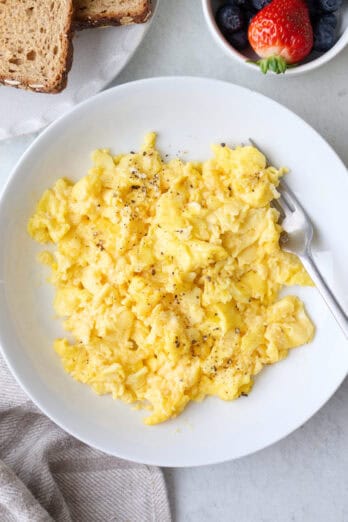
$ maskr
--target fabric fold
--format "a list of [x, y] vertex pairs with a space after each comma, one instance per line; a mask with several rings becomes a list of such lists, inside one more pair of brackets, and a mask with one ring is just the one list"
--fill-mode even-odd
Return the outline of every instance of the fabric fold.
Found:
[[0, 383], [1, 387], [0, 408], [0, 521], [5, 522], [103, 522], [107, 521], [128, 522], [170, 522], [171, 518], [164, 479], [160, 469], [153, 467], [129, 462], [107, 455], [86, 445], [66, 433], [38, 410], [16, 383], [0, 354]]

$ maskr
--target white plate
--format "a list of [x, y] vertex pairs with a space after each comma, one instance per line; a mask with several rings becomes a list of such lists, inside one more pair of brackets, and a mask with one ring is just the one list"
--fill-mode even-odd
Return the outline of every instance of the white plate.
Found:
[[[4, 86], [0, 86], [0, 140], [37, 131], [44, 127], [71, 109], [78, 103], [90, 97], [101, 90], [118, 75], [130, 59], [142, 41], [154, 16], [153, 14], [147, 23], [118, 27], [111, 27], [85, 30], [75, 33], [73, 41], [74, 51], [72, 68], [68, 76], [68, 84], [66, 89], [58, 94], [40, 94]], [[158, 0], [153, 0], [153, 13], [158, 4]]]
[[39, 248], [26, 234], [26, 224], [42, 191], [64, 174], [75, 180], [84, 175], [90, 164], [89, 153], [97, 147], [111, 147], [115, 152], [136, 149], [147, 131], [154, 130], [159, 133], [159, 147], [164, 152], [189, 151], [189, 157], [201, 160], [210, 156], [209, 145], [214, 142], [240, 143], [251, 137], [267, 151], [276, 164], [285, 164], [292, 169], [288, 182], [306, 207], [317, 228], [315, 256], [324, 273], [347, 307], [348, 274], [346, 268], [348, 245], [346, 240], [348, 179], [346, 169], [328, 144], [311, 128], [298, 117], [272, 100], [240, 87], [212, 80], [193, 78], [161, 78], [130, 83], [104, 92], [80, 105], [48, 128], [29, 149], [18, 164], [3, 194], [0, 205], [0, 310], [0, 341], [7, 361], [17, 379], [37, 405], [58, 424], [81, 440], [106, 452], [131, 460], [165, 466], [190, 466], [219, 462], [249, 454], [282, 438], [301, 425], [327, 401], [348, 373], [348, 349], [347, 342], [315, 289], [294, 289], [304, 300], [317, 327], [316, 339], [309, 345], [292, 351], [286, 360], [266, 369], [257, 377], [254, 389], [248, 398], [227, 402], [214, 398], [190, 405], [180, 417], [161, 425], [146, 428], [142, 423], [143, 413], [108, 397], [98, 397], [86, 386], [79, 384], [63, 372], [60, 361], [53, 351], [52, 342], [55, 336], [63, 334], [58, 320], [54, 319], [52, 304], [53, 291], [45, 281], [47, 273], [34, 259]]

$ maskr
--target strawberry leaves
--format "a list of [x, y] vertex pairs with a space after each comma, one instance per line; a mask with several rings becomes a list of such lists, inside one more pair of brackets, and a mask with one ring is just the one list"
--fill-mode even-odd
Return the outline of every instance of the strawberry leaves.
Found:
[[259, 66], [262, 73], [265, 74], [269, 71], [275, 72], [273, 73], [278, 74], [284, 73], [289, 66], [284, 58], [280, 56], [272, 56], [267, 58], [262, 58], [256, 61], [248, 60], [249, 63], [253, 63]]

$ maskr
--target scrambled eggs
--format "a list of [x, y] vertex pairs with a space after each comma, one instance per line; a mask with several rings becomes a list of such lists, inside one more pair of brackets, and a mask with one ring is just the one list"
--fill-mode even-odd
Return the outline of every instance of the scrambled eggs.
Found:
[[279, 178], [286, 171], [266, 166], [265, 157], [255, 147], [245, 146], [232, 150], [223, 144], [213, 146], [213, 158], [203, 163], [185, 163], [177, 158], [165, 164], [155, 146], [155, 133], [148, 134], [140, 152], [114, 156], [107, 150], [97, 150], [93, 155], [93, 169], [75, 184], [66, 179], [59, 179], [52, 188], [44, 193], [28, 226], [30, 235], [40, 243], [56, 243], [55, 253], [42, 252], [39, 259], [52, 268], [51, 281], [56, 289], [54, 307], [58, 316], [65, 318], [64, 326], [74, 340], [56, 339], [55, 346], [65, 369], [75, 379], [90, 386], [99, 394], [111, 393], [113, 397], [152, 410], [145, 420], [146, 424], [156, 424], [179, 414], [191, 400], [200, 400], [211, 394], [230, 401], [251, 390], [254, 376], [265, 366], [283, 359], [291, 348], [310, 342], [314, 329], [301, 301], [296, 296], [277, 297], [283, 285], [310, 285], [311, 281], [297, 257], [281, 250], [279, 244], [278, 212], [269, 205], [278, 195], [276, 188]]

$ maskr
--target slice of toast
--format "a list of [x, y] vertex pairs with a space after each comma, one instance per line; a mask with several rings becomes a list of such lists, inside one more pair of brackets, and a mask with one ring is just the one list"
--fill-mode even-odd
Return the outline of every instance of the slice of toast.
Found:
[[0, 83], [38, 92], [54, 93], [59, 92], [67, 85], [67, 75], [72, 63], [73, 0], [0, 0]]
[[75, 12], [75, 27], [78, 29], [111, 25], [125, 25], [135, 23], [141, 23], [146, 21], [151, 14], [151, 0], [74, 0]]

